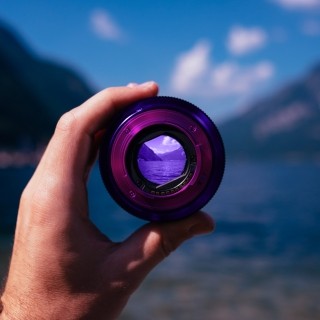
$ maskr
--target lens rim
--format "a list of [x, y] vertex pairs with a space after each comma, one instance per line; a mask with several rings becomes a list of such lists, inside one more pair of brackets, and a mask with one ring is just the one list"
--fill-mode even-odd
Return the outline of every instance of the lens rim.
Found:
[[[202, 208], [215, 194], [221, 182], [224, 173], [225, 161], [225, 155], [223, 143], [218, 129], [209, 117], [197, 107], [187, 101], [171, 97], [151, 97], [137, 102], [128, 107], [125, 112], [118, 116], [107, 129], [100, 148], [99, 162], [102, 179], [110, 194], [121, 207], [130, 213], [143, 219], [153, 221], [167, 221], [180, 219], [190, 215]], [[196, 150], [198, 165], [193, 176], [179, 191], [174, 194], [150, 197], [145, 195], [128, 176], [126, 164], [126, 151], [131, 139], [148, 125], [168, 123], [187, 135], [192, 142]], [[157, 116], [162, 118], [157, 123]], [[180, 122], [184, 122], [183, 127]]]

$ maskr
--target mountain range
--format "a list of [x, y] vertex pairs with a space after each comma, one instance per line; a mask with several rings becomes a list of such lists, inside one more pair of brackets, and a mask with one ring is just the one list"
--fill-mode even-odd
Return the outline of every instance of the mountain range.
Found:
[[[30, 49], [19, 36], [8, 27], [0, 22], [0, 150], [14, 150], [26, 148], [32, 149], [39, 144], [45, 144], [52, 133], [59, 117], [67, 110], [80, 104], [94, 93], [93, 89], [71, 68], [56, 62], [41, 58]], [[228, 158], [254, 158], [258, 159], [275, 158], [295, 159], [305, 158], [309, 159], [320, 158], [320, 62], [304, 76], [292, 82], [273, 94], [252, 104], [241, 114], [223, 123], [219, 126], [225, 145]], [[162, 155], [163, 159], [168, 156]]]
[[162, 159], [151, 149], [145, 144], [142, 144], [142, 145], [139, 151], [138, 158], [139, 159], [147, 161], [162, 161]]
[[161, 154], [159, 154], [159, 156], [163, 161], [180, 160], [184, 160], [185, 162], [186, 158], [185, 153], [182, 147], [179, 147], [179, 148], [170, 152], [165, 153]]
[[80, 104], [93, 94], [93, 91], [79, 75], [72, 69], [56, 62], [41, 58], [32, 51], [17, 34], [16, 34], [7, 26], [0, 22], [0, 144], [0, 149], [32, 148], [39, 143], [46, 143], [53, 131], [58, 118], [67, 110], [72, 108]]
[[182, 160], [186, 161], [185, 153], [182, 147], [180, 147], [177, 149], [169, 152], [163, 153], [159, 153], [157, 154], [145, 144], [144, 144], [140, 147], [138, 158], [147, 161], [163, 161]]
[[253, 104], [242, 114], [223, 123], [219, 128], [225, 143], [227, 156], [241, 158], [258, 158], [263, 159], [270, 158], [295, 159], [320, 159], [320, 64], [317, 64], [303, 77], [292, 82], [274, 94]]

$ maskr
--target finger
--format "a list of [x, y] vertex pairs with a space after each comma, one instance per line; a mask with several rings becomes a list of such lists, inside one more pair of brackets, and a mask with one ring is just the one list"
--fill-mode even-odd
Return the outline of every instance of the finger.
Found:
[[57, 125], [54, 135], [49, 144], [44, 156], [44, 161], [46, 164], [46, 168], [53, 172], [59, 172], [61, 176], [68, 177], [71, 179], [85, 177], [87, 172], [87, 168], [95, 151], [94, 142], [95, 134], [104, 128], [114, 115], [126, 106], [138, 100], [156, 95], [158, 91], [158, 86], [153, 82], [149, 82], [142, 85], [127, 87], [119, 87], [109, 88], [100, 92], [85, 102], [85, 103], [62, 116]]
[[112, 87], [99, 92], [80, 106], [72, 110], [63, 117], [57, 127], [63, 131], [71, 129], [87, 133], [91, 135], [104, 128], [107, 121], [113, 116], [115, 112], [137, 100], [156, 95], [158, 91], [158, 87], [156, 83], [152, 81], [139, 85], [133, 85], [132, 83], [125, 87]]
[[118, 253], [121, 260], [117, 263], [128, 272], [130, 278], [134, 280], [133, 288], [134, 287], [138, 286], [148, 273], [159, 263], [185, 241], [196, 235], [204, 234], [212, 232], [215, 227], [214, 221], [207, 213], [199, 212], [185, 219], [174, 222], [164, 223], [152, 223], [145, 226], [140, 229], [124, 242], [122, 243]]

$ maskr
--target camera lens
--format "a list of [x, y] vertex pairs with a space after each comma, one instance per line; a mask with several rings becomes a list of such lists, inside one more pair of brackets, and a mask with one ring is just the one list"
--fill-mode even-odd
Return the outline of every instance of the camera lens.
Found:
[[224, 171], [225, 157], [223, 143], [217, 128], [207, 115], [198, 108], [187, 101], [171, 97], [154, 97], [139, 101], [128, 107], [107, 129], [101, 145], [99, 162], [101, 175], [105, 185], [111, 195], [120, 206], [130, 213], [144, 219], [152, 221], [165, 221], [176, 220], [188, 216], [202, 208], [212, 197], [220, 185]]

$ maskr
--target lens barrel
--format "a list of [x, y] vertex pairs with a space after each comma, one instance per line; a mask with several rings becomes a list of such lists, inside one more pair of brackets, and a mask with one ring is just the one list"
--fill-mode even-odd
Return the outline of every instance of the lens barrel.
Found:
[[107, 128], [100, 147], [99, 162], [100, 170], [103, 181], [110, 194], [121, 207], [130, 213], [140, 218], [151, 221], [171, 221], [186, 217], [196, 212], [208, 203], [218, 189], [224, 173], [225, 161], [225, 154], [222, 139], [217, 128], [210, 118], [197, 107], [187, 101], [172, 97], [163, 97], [159, 96], [141, 100], [127, 107]]

